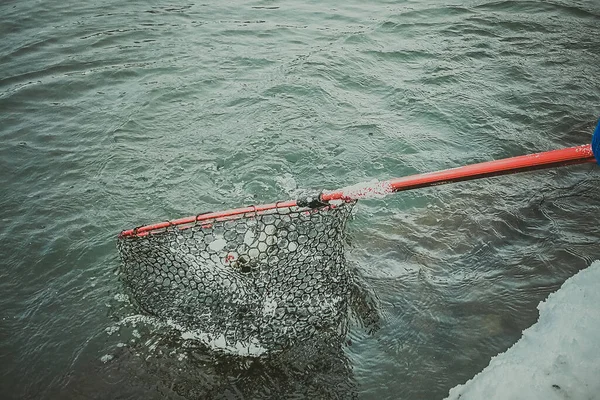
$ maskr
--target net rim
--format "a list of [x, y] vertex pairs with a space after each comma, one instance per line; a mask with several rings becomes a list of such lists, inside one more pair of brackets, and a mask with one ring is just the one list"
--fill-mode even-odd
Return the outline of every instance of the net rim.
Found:
[[259, 205], [254, 205], [222, 211], [204, 213], [192, 216], [141, 226], [131, 229], [121, 231], [117, 237], [120, 239], [140, 237], [163, 232], [169, 228], [176, 227], [182, 230], [190, 228], [199, 225], [203, 227], [209, 228], [216, 222], [245, 218], [251, 218], [274, 213], [278, 213], [282, 209], [289, 209], [293, 212], [314, 212], [319, 210], [332, 209], [344, 204], [352, 202], [352, 200], [344, 200], [341, 204], [323, 203], [318, 207], [299, 206], [297, 200], [290, 200], [281, 202]]

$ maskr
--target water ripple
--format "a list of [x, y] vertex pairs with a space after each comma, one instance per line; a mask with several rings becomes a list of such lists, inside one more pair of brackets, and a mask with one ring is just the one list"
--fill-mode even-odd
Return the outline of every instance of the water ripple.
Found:
[[[286, 396], [301, 393], [333, 398], [349, 393], [360, 398], [442, 398], [452, 386], [465, 381], [518, 339], [521, 331], [537, 319], [536, 305], [567, 278], [599, 257], [597, 166], [580, 166], [436, 187], [359, 203], [349, 227], [348, 258], [355, 262], [380, 302], [381, 328], [371, 334], [359, 326], [352, 328], [348, 344], [329, 360], [288, 369], [278, 372], [279, 363], [213, 369], [203, 353], [190, 352], [193, 362], [182, 357], [181, 342], [155, 344], [160, 336], [135, 326], [110, 335], [105, 331], [121, 319], [114, 295], [124, 295], [114, 271], [117, 265], [114, 235], [123, 228], [210, 210], [286, 199], [297, 191], [331, 189], [375, 178], [383, 179], [588, 142], [599, 113], [600, 10], [596, 1], [469, 1], [461, 6], [445, 2], [393, 3], [387, 2], [307, 3], [251, 1], [222, 4], [189, 3], [181, 4], [102, 2], [41, 3], [27, 0], [0, 4], [0, 187], [0, 245], [4, 263], [0, 273], [3, 357], [0, 391], [16, 398], [62, 398], [65, 392], [74, 396], [170, 398], [237, 395], [243, 384], [259, 398], [267, 398], [280, 389]], [[333, 376], [342, 388], [338, 393], [323, 383]], [[335, 374], [326, 371], [330, 361]]]

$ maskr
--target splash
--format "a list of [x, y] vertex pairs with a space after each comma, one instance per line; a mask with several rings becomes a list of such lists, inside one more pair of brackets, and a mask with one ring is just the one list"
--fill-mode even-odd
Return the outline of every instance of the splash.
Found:
[[343, 199], [350, 199], [354, 200], [365, 199], [377, 199], [385, 197], [389, 194], [393, 193], [393, 189], [389, 182], [390, 181], [379, 181], [376, 179], [367, 182], [363, 182], [350, 186], [341, 189]]
[[[258, 357], [266, 353], [267, 351], [256, 338], [246, 341], [238, 341], [233, 343], [227, 340], [224, 335], [212, 335], [208, 332], [204, 332], [198, 329], [187, 329], [181, 325], [171, 320], [162, 320], [155, 317], [143, 315], [133, 315], [122, 319], [118, 325], [121, 326], [130, 326], [135, 327], [139, 324], [143, 324], [151, 327], [157, 330], [162, 330], [169, 329], [177, 332], [179, 337], [188, 342], [198, 342], [212, 350], [223, 351], [230, 354], [243, 356]], [[140, 338], [139, 332], [136, 336], [134, 337]]]

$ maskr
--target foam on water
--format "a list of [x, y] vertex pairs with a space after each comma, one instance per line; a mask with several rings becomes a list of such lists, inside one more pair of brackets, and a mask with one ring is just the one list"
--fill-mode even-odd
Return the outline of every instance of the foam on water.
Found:
[[[119, 323], [120, 326], [131, 326], [135, 327], [139, 324], [144, 324], [159, 330], [170, 329], [177, 331], [182, 339], [188, 341], [198, 341], [212, 350], [219, 350], [234, 355], [257, 357], [266, 353], [267, 351], [256, 338], [246, 342], [239, 341], [232, 343], [226, 339], [223, 335], [215, 336], [209, 334], [209, 333], [198, 330], [190, 330], [171, 320], [164, 321], [155, 317], [143, 315], [133, 315], [122, 319]], [[133, 336], [140, 338], [141, 336], [137, 330], [134, 330]], [[154, 349], [149, 346], [150, 350]]]
[[216, 252], [220, 251], [227, 246], [227, 241], [221, 237], [217, 237], [214, 241], [209, 244], [210, 249]]
[[104, 354], [100, 359], [101, 362], [106, 363], [110, 361], [114, 358], [114, 356], [110, 354]]
[[288, 173], [284, 173], [286, 174], [274, 177], [276, 182], [285, 192], [288, 196], [292, 197], [296, 197], [298, 193], [298, 187], [297, 183], [292, 175]]

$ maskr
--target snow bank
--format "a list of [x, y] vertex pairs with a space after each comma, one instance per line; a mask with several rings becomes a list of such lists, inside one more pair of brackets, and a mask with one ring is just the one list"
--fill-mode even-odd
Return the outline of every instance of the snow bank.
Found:
[[580, 272], [566, 281], [561, 288], [538, 305], [540, 313], [538, 322], [524, 331], [520, 340], [505, 352], [494, 357], [485, 369], [463, 385], [459, 385], [450, 390], [448, 399], [456, 400], [483, 399], [519, 399], [536, 400], [569, 399], [573, 400], [586, 399], [600, 399], [600, 261], [595, 261], [590, 267]]

